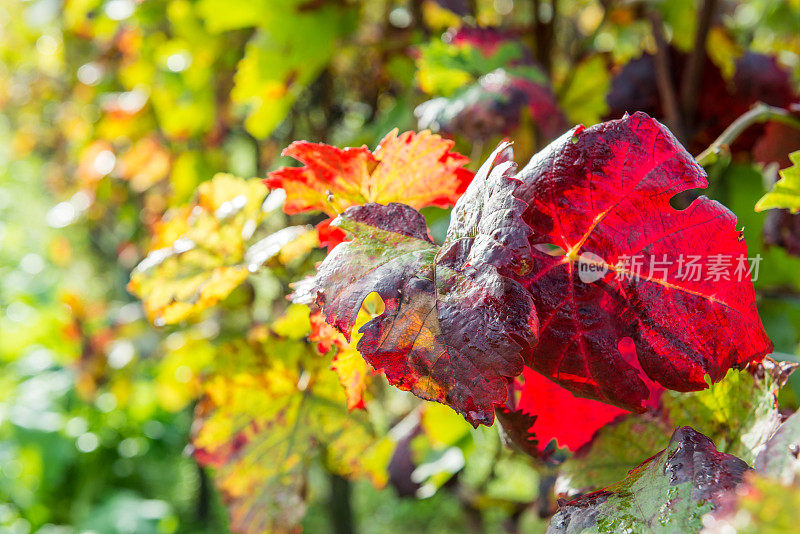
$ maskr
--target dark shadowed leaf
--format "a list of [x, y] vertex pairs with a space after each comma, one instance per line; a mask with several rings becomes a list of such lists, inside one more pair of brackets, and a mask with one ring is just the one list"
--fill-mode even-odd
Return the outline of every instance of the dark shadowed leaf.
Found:
[[385, 312], [362, 327], [358, 349], [375, 369], [384, 372], [391, 383], [423, 398], [448, 404], [473, 424], [492, 424], [495, 406], [506, 404], [511, 380], [523, 370], [523, 352], [529, 354], [536, 337], [537, 325], [531, 298], [520, 285], [508, 277], [515, 272], [524, 273], [529, 265], [528, 229], [519, 219], [525, 205], [510, 194], [519, 184], [511, 178], [514, 167], [509, 146], [504, 144], [488, 159], [454, 209], [445, 244], [438, 248], [429, 238], [423, 217], [409, 206], [371, 204], [350, 208], [335, 221], [335, 225], [353, 235], [353, 239], [335, 248], [320, 267], [315, 282], [318, 301], [328, 321], [349, 337], [364, 299], [374, 291], [384, 300]]

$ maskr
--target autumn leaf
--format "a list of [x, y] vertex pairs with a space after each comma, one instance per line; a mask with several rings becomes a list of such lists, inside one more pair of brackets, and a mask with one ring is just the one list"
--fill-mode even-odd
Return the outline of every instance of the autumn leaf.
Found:
[[[454, 204], [472, 179], [472, 172], [462, 167], [470, 160], [460, 154], [451, 151], [454, 143], [428, 131], [397, 133], [396, 129], [384, 137], [373, 153], [366, 146], [340, 149], [334, 146], [303, 141], [295, 141], [281, 153], [285, 156], [291, 156], [306, 165], [302, 167], [284, 167], [270, 173], [265, 182], [270, 188], [283, 188], [288, 196], [283, 209], [289, 214], [321, 210], [333, 218], [348, 207], [374, 202], [380, 203], [403, 202], [417, 209], [429, 206], [448, 207]], [[345, 232], [330, 226], [330, 220], [324, 220], [317, 226], [320, 243], [330, 249], [344, 239]]]
[[340, 149], [333, 146], [297, 140], [283, 151], [283, 156], [291, 156], [306, 165], [302, 167], [284, 167], [270, 173], [265, 182], [269, 187], [285, 189], [288, 194], [284, 209], [289, 215], [312, 210], [322, 211], [334, 217], [349, 207], [374, 202], [385, 204], [392, 202], [403, 202], [417, 209], [428, 206], [448, 207], [455, 203], [472, 178], [472, 173], [463, 167], [469, 159], [451, 150], [454, 143], [428, 131], [398, 133], [394, 129], [381, 142], [373, 153], [366, 147]]
[[267, 214], [263, 209], [268, 191], [259, 180], [246, 180], [226, 174], [218, 174], [211, 180], [200, 185], [195, 203], [175, 211], [172, 217], [156, 225], [152, 249], [147, 256], [133, 271], [128, 289], [142, 299], [148, 317], [158, 325], [173, 324], [212, 306], [224, 299], [253, 272], [257, 271], [268, 259], [280, 253], [283, 248], [312, 230], [305, 226], [286, 227], [259, 240], [256, 232]]
[[145, 137], [137, 142], [120, 157], [118, 164], [120, 177], [129, 181], [132, 189], [137, 192], [142, 192], [168, 177], [171, 166], [171, 155], [168, 149], [163, 146], [155, 137]]
[[295, 532], [305, 513], [305, 492], [307, 471], [311, 461], [321, 461], [333, 472], [343, 476], [367, 478], [379, 486], [385, 484], [385, 469], [391, 450], [387, 450], [384, 443], [376, 438], [364, 412], [349, 412], [345, 406], [344, 395], [335, 375], [327, 367], [327, 361], [306, 349], [290, 351], [284, 350], [271, 339], [259, 346], [249, 346], [250, 351], [263, 352], [263, 368], [219, 373], [205, 382], [205, 397], [197, 408], [193, 440], [195, 456], [201, 464], [213, 468], [213, 478], [228, 506], [232, 531], [240, 533]]
[[789, 154], [792, 166], [779, 171], [780, 178], [774, 185], [771, 190], [762, 197], [756, 204], [755, 209], [758, 212], [775, 208], [787, 209], [797, 213], [800, 209], [800, 150]]
[[325, 354], [333, 347], [340, 349], [347, 347], [348, 343], [344, 336], [337, 330], [326, 322], [322, 313], [319, 309], [310, 313], [310, 323], [311, 331], [309, 336], [309, 340], [315, 343], [320, 354]]
[[366, 322], [383, 312], [382, 302], [376, 293], [368, 297], [363, 304], [357, 316], [354, 335], [349, 341], [337, 330], [326, 322], [320, 310], [311, 311], [310, 320], [311, 331], [308, 339], [315, 343], [318, 351], [323, 355], [335, 347], [335, 353], [330, 367], [337, 375], [345, 391], [347, 399], [347, 405], [349, 409], [365, 409], [364, 397], [365, 392], [374, 371], [357, 350], [356, 345], [362, 336], [358, 331]]
[[[541, 324], [540, 344], [525, 355], [532, 368], [578, 396], [599, 400], [631, 411], [644, 411], [655, 387], [687, 392], [707, 388], [706, 377], [718, 382], [729, 368], [759, 360], [772, 349], [756, 310], [745, 245], [731, 212], [703, 196], [682, 212], [670, 207], [669, 200], [681, 190], [706, 186], [705, 173], [662, 125], [641, 113], [587, 129], [575, 128], [540, 153], [515, 178], [521, 182], [501, 210], [496, 209], [501, 172], [507, 173], [503, 185], [513, 184], [508, 153], [502, 146], [489, 160], [504, 170], [497, 172], [485, 167], [455, 207], [446, 243], [440, 250], [430, 241], [422, 218], [408, 207], [371, 205], [347, 211], [334, 225], [355, 235], [354, 243], [334, 250], [322, 266], [315, 282], [327, 320], [346, 333], [352, 328], [354, 315], [366, 295], [376, 290], [387, 302], [385, 314], [364, 327], [359, 350], [376, 369], [385, 371], [391, 382], [426, 398], [450, 404], [473, 423], [493, 420], [486, 412], [492, 404], [504, 404], [499, 378], [522, 369], [506, 363], [494, 370], [484, 357], [477, 369], [463, 377], [452, 359], [462, 360], [461, 346], [471, 350], [488, 342], [498, 344], [494, 354], [505, 354], [524, 346], [508, 342], [508, 333], [527, 332], [527, 298], [533, 298]], [[486, 262], [527, 287], [529, 297], [492, 271], [491, 300], [473, 286]], [[495, 316], [503, 318], [487, 338], [465, 330], [462, 321], [483, 325]], [[488, 376], [495, 382], [476, 411], [474, 383]], [[466, 282], [458, 300], [450, 289]], [[445, 353], [449, 369], [435, 369]], [[464, 309], [474, 298], [482, 302], [479, 308]], [[520, 220], [520, 199], [529, 205]], [[687, 259], [697, 264], [689, 277]], [[462, 242], [478, 244], [461, 252]], [[453, 392], [466, 386], [468, 394]], [[720, 335], [708, 338], [710, 328]], [[478, 356], [466, 356], [474, 364]]]
[[454, 208], [445, 244], [438, 248], [429, 238], [424, 218], [409, 206], [399, 204], [358, 206], [347, 209], [333, 224], [353, 235], [353, 239], [336, 247], [319, 267], [313, 290], [328, 322], [349, 337], [364, 299], [375, 291], [383, 299], [386, 311], [359, 329], [363, 335], [356, 348], [375, 369], [384, 372], [391, 383], [423, 398], [448, 404], [474, 425], [493, 423], [495, 405], [506, 404], [511, 380], [522, 371], [524, 360], [520, 354], [536, 342], [537, 321], [530, 297], [519, 284], [508, 277], [514, 272], [525, 272], [530, 251], [527, 241], [528, 231], [520, 218], [525, 205], [511, 194], [518, 184], [512, 177], [514, 166], [508, 144], [502, 144], [481, 168], [472, 183]]
[[[515, 193], [530, 206], [523, 217], [533, 231], [533, 269], [521, 281], [533, 296], [541, 326], [539, 346], [534, 350], [531, 367], [577, 395], [598, 400], [633, 411], [643, 411], [650, 396], [649, 380], [674, 391], [689, 391], [707, 388], [706, 375], [718, 382], [730, 367], [741, 367], [770, 353], [772, 348], [757, 313], [746, 247], [733, 214], [720, 204], [701, 196], [682, 212], [671, 207], [668, 201], [679, 192], [707, 186], [705, 173], [665, 127], [643, 113], [585, 128], [576, 127], [535, 156], [516, 178], [524, 182]], [[634, 341], [635, 354], [620, 350], [620, 345]]]
[[697, 532], [703, 528], [702, 517], [720, 503], [721, 495], [737, 487], [748, 468], [746, 463], [731, 455], [718, 452], [711, 440], [689, 427], [681, 427], [675, 431], [667, 448], [658, 453], [630, 472], [626, 478], [613, 485], [564, 504], [551, 520], [547, 533], [613, 532]]

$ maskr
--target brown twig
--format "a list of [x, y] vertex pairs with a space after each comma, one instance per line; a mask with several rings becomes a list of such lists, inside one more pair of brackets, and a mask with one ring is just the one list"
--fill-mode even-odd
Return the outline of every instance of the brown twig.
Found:
[[549, 76], [552, 72], [552, 60], [553, 44], [555, 32], [554, 30], [556, 22], [558, 10], [558, 0], [551, 0], [549, 4], [551, 9], [551, 13], [548, 22], [543, 22], [540, 16], [541, 6], [541, 0], [532, 0], [533, 20], [532, 26], [535, 55], [537, 60]]
[[729, 125], [711, 145], [695, 158], [700, 165], [705, 166], [715, 163], [722, 153], [729, 153], [731, 144], [748, 128], [755, 124], [773, 121], [782, 123], [791, 126], [800, 130], [800, 118], [786, 109], [767, 105], [759, 102]]
[[651, 11], [649, 16], [656, 45], [655, 63], [656, 71], [656, 80], [660, 97], [664, 105], [665, 118], [669, 127], [679, 140], [685, 141], [683, 122], [672, 78], [668, 48], [663, 31], [663, 21], [658, 13]]
[[684, 125], [689, 131], [693, 126], [697, 103], [697, 99], [706, 57], [706, 43], [716, 7], [717, 0], [704, 0], [698, 19], [694, 47], [688, 59], [683, 75], [680, 94]]

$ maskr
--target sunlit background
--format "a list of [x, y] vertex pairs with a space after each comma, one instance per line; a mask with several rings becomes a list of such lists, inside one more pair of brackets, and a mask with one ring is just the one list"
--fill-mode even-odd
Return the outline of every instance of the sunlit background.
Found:
[[[658, 13], [676, 54], [692, 49], [697, 21], [695, 2], [465, 0], [460, 1], [152, 0], [0, 0], [0, 531], [16, 534], [227, 532], [227, 515], [208, 473], [199, 467], [188, 448], [194, 406], [202, 392], [202, 376], [221, 354], [220, 342], [243, 335], [253, 322], [268, 322], [284, 311], [290, 275], [278, 268], [259, 274], [233, 292], [216, 310], [207, 311], [180, 325], [156, 329], [146, 317], [139, 300], [126, 289], [131, 271], [151, 248], [151, 235], [165, 211], [190, 202], [198, 185], [219, 172], [257, 178], [284, 163], [279, 151], [295, 138], [371, 148], [390, 130], [438, 129], [456, 138], [458, 150], [478, 161], [506, 134], [514, 138], [521, 163], [552, 137], [575, 123], [594, 124], [632, 101], [612, 90], [623, 65], [656, 47], [646, 9]], [[748, 51], [771, 55], [796, 89], [800, 68], [800, 4], [795, 0], [722, 1], [708, 37], [709, 58], [730, 84], [738, 61]], [[364, 481], [353, 484], [353, 508], [360, 532], [501, 532], [510, 508], [487, 505], [481, 526], [465, 513], [456, 491], [429, 491], [423, 500], [404, 499], [392, 488], [379, 492]], [[551, 100], [495, 104], [470, 109], [470, 122], [458, 113], [477, 102], [463, 90], [507, 62], [503, 58], [483, 61], [452, 51], [447, 29], [477, 24], [509, 31], [532, 51], [530, 80], [542, 84]], [[797, 294], [800, 260], [778, 247], [765, 250], [761, 287], [789, 288], [785, 294], [764, 292], [761, 315], [779, 351], [793, 359], [800, 329]], [[783, 160], [740, 161], [712, 186], [744, 220], [752, 250], [765, 246], [759, 234], [765, 219], [750, 208]], [[328, 488], [313, 492], [305, 522], [307, 532], [329, 532]], [[531, 500], [539, 489], [538, 474], [515, 478], [496, 499]], [[703, 148], [726, 124], [719, 123], [683, 139], [694, 153]], [[659, 114], [652, 87], [632, 74], [624, 83], [643, 83], [629, 91]], [[435, 234], [446, 229], [447, 211], [434, 209], [426, 212]], [[540, 11], [535, 22], [552, 31], [548, 41], [533, 39], [535, 5]], [[797, 384], [785, 391], [787, 407], [796, 405]], [[307, 269], [325, 255], [320, 249], [304, 260]], [[556, 4], [558, 24], [548, 27]], [[531, 513], [530, 529], [543, 524]], [[271, 225], [287, 224], [280, 212]]]

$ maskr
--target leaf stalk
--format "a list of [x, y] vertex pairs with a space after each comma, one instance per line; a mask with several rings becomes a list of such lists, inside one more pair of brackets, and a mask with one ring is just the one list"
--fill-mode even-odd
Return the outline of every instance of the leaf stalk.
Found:
[[712, 144], [695, 158], [700, 165], [706, 167], [719, 161], [721, 155], [730, 153], [730, 147], [741, 134], [752, 125], [774, 121], [791, 126], [800, 130], [800, 118], [788, 110], [783, 108], [772, 106], [759, 102], [729, 125]]

